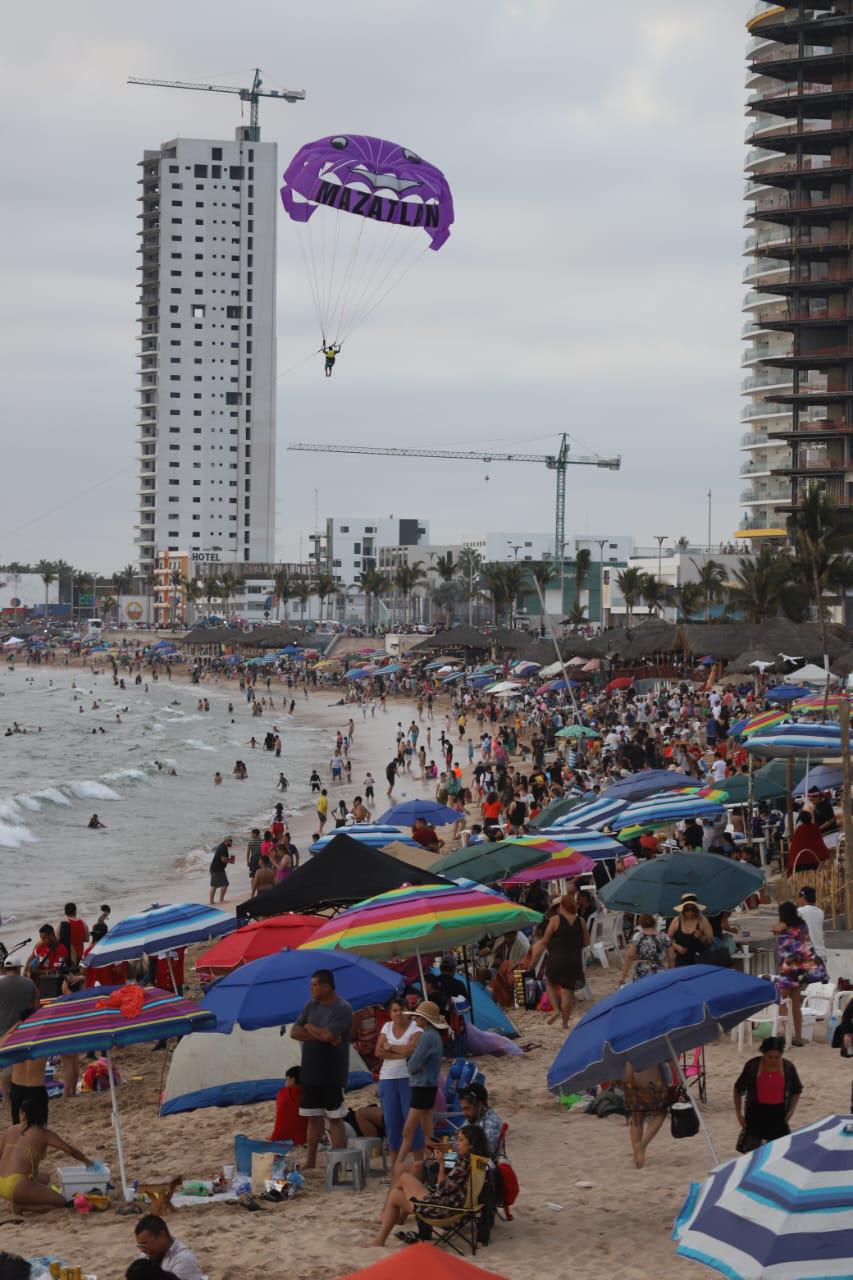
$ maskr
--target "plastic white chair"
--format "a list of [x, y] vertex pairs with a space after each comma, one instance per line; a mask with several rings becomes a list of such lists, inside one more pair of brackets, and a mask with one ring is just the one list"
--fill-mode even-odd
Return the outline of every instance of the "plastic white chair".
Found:
[[736, 1027], [738, 1051], [742, 1052], [751, 1045], [753, 1028], [770, 1022], [772, 1036], [783, 1036], [787, 1048], [792, 1037], [792, 1019], [790, 1014], [782, 1012], [779, 1004], [771, 1004], [753, 1014], [742, 1022]]
[[829, 1021], [836, 992], [836, 983], [830, 982], [809, 984], [806, 989], [802, 1003], [802, 1010], [804, 1015], [809, 1015], [812, 1021], [826, 1023], [826, 1037], [830, 1038], [829, 1027]]
[[853, 998], [853, 990], [837, 991], [832, 1000], [827, 1030], [827, 1040], [831, 1040], [838, 1025], [841, 1019], [842, 1014], [847, 1005]]
[[590, 946], [584, 950], [592, 954], [604, 968], [609, 968], [608, 952], [614, 952], [620, 964], [624, 961], [619, 939], [621, 934], [623, 918], [622, 913], [599, 910], [592, 916], [590, 923]]

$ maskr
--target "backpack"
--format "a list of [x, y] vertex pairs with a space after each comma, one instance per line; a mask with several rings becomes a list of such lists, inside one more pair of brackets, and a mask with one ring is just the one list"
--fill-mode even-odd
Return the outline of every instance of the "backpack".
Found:
[[498, 1200], [507, 1220], [512, 1220], [512, 1215], [509, 1207], [517, 1200], [519, 1193], [519, 1186], [518, 1179], [512, 1166], [507, 1161], [499, 1161], [497, 1169], [500, 1190]]

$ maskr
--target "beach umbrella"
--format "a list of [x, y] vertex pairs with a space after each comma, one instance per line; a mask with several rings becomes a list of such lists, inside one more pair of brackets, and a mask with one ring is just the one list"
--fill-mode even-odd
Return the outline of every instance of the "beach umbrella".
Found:
[[358, 680], [366, 678], [372, 675], [373, 673], [369, 668], [361, 667], [349, 669], [344, 675], [344, 679], [349, 680]]
[[304, 948], [277, 952], [237, 968], [211, 985], [200, 1002], [200, 1007], [215, 1015], [215, 1031], [227, 1033], [236, 1023], [247, 1030], [283, 1025], [294, 1021], [310, 997], [311, 975], [321, 968], [332, 972], [337, 993], [357, 1010], [377, 1004], [386, 1004], [403, 986], [403, 977], [372, 960], [340, 950], [309, 951]]
[[846, 692], [821, 694], [811, 694], [795, 701], [792, 709], [799, 713], [822, 713], [826, 710], [839, 710], [841, 703], [850, 697]]
[[512, 665], [511, 671], [514, 675], [525, 676], [532, 675], [541, 670], [541, 664], [528, 660], [519, 660]]
[[395, 804], [382, 815], [378, 822], [411, 827], [418, 817], [437, 827], [459, 822], [460, 814], [448, 806], [430, 800], [414, 799]]
[[495, 842], [483, 842], [456, 849], [438, 858], [431, 866], [439, 869], [436, 874], [452, 880], [466, 879], [479, 884], [492, 885], [501, 882], [508, 876], [529, 866], [540, 862], [545, 855], [541, 847], [532, 844], [522, 845], [509, 839]]
[[806, 696], [810, 691], [807, 687], [782, 684], [767, 690], [764, 696], [767, 701], [778, 702], [792, 702], [799, 698]]
[[727, 794], [721, 790], [714, 790], [706, 793], [685, 794], [671, 793], [663, 797], [652, 796], [626, 807], [618, 817], [619, 835], [620, 840], [632, 839], [645, 830], [651, 830], [693, 817], [720, 817]]
[[595, 673], [600, 669], [601, 661], [599, 658], [593, 658], [583, 664], [581, 668], [582, 671], [588, 673]]
[[613, 836], [596, 830], [576, 829], [566, 826], [557, 826], [550, 828], [540, 828], [536, 834], [559, 844], [559, 848], [554, 856], [560, 858], [566, 857], [573, 853], [582, 855], [594, 861], [621, 858], [626, 852], [623, 845]]
[[239, 923], [234, 916], [212, 907], [191, 903], [163, 906], [156, 904], [143, 911], [126, 917], [120, 921], [83, 957], [81, 964], [85, 967], [93, 966], [100, 967], [148, 956], [161, 955], [169, 951], [220, 936], [233, 931]]
[[486, 688], [485, 692], [489, 694], [501, 694], [515, 692], [523, 687], [518, 681], [502, 681], [493, 683]]
[[115, 1048], [164, 1039], [214, 1027], [214, 1016], [195, 1003], [156, 988], [131, 985], [97, 988], [44, 1002], [8, 1036], [0, 1051], [0, 1066], [59, 1055], [102, 1051], [106, 1057], [122, 1189], [127, 1201], [134, 1198], [128, 1187], [113, 1069], [110, 1053]]
[[309, 846], [309, 851], [313, 854], [323, 849], [343, 831], [360, 843], [379, 849], [383, 849], [390, 844], [397, 843], [410, 847], [419, 849], [423, 847], [416, 841], [412, 839], [410, 834], [397, 827], [386, 826], [372, 827], [367, 825], [357, 824], [341, 828], [337, 828], [321, 837]]
[[707, 916], [731, 909], [762, 888], [765, 878], [761, 870], [718, 854], [695, 852], [675, 852], [638, 863], [601, 888], [599, 896], [609, 909], [637, 914], [647, 913], [671, 918], [684, 893], [693, 892], [705, 906]]
[[838, 766], [818, 766], [810, 772], [805, 772], [803, 777], [794, 788], [792, 792], [793, 797], [798, 798], [806, 795], [810, 789], [815, 788], [822, 790], [834, 790], [843, 784], [843, 769]]
[[[752, 784], [752, 793], [754, 802], [787, 796], [787, 762], [783, 760], [771, 760], [753, 773]], [[726, 804], [743, 804], [747, 802], [749, 793], [749, 778], [747, 774], [737, 774], [724, 780], [718, 787], [726, 792]], [[797, 782], [806, 772], [806, 765], [798, 763], [795, 759], [792, 768], [793, 781]]]
[[285, 949], [295, 949], [312, 935], [322, 922], [322, 917], [293, 913], [286, 913], [247, 924], [222, 938], [198, 958], [195, 965], [197, 971], [220, 976], [239, 966]]
[[558, 731], [555, 736], [562, 739], [597, 738], [602, 737], [602, 731], [592, 728], [588, 726], [575, 723], [564, 727]]
[[790, 717], [788, 712], [781, 710], [772, 710], [759, 713], [753, 716], [744, 718], [736, 722], [731, 728], [731, 733], [737, 737], [744, 737], [756, 732], [760, 732], [777, 724], [789, 721]]
[[763, 733], [755, 733], [745, 740], [744, 747], [749, 752], [768, 757], [779, 756], [815, 756], [823, 758], [841, 755], [841, 741], [840, 728], [837, 723], [807, 723], [782, 724]]
[[627, 800], [600, 795], [597, 799], [582, 803], [551, 823], [551, 827], [570, 827], [574, 830], [586, 830], [601, 829], [616, 821], [619, 815], [629, 806]]
[[676, 1221], [672, 1237], [678, 1241], [677, 1253], [720, 1271], [730, 1280], [826, 1280], [830, 1277], [850, 1277], [853, 1254], [853, 1123], [850, 1116], [831, 1115], [717, 1167], [703, 1184], [693, 1184]]
[[633, 685], [633, 679], [628, 677], [616, 677], [607, 683], [605, 691], [610, 692], [616, 690], [627, 689]]
[[[480, 1268], [460, 1257], [455, 1257], [425, 1242], [421, 1242], [410, 1246], [405, 1250], [405, 1273], [407, 1280], [503, 1280], [497, 1273]], [[400, 1257], [396, 1251], [384, 1259], [348, 1274], [354, 1280], [399, 1280], [401, 1269]]]
[[609, 784], [603, 793], [601, 798], [611, 800], [618, 799], [632, 802], [653, 794], [670, 790], [675, 790], [696, 785], [696, 779], [682, 773], [672, 770], [657, 769], [659, 770], [642, 770]]
[[529, 821], [529, 825], [534, 828], [539, 828], [553, 825], [561, 818], [585, 803], [584, 796], [570, 796], [553, 801], [547, 805], [542, 811]]
[[[667, 970], [641, 978], [601, 999], [580, 1021], [569, 1034], [547, 1074], [548, 1088], [556, 1094], [585, 1090], [607, 1080], [624, 1080], [628, 1061], [639, 1071], [681, 1054], [712, 1041], [760, 1009], [779, 1001], [774, 983], [719, 966], [696, 964]], [[717, 1157], [698, 1108], [697, 1113], [716, 1164]], [[692, 1099], [682, 1075], [682, 1083]]]
[[561, 855], [557, 853], [549, 860], [515, 873], [503, 882], [505, 886], [517, 886], [529, 884], [537, 881], [544, 882], [565, 878], [569, 879], [591, 872], [595, 866], [594, 860], [580, 853], [569, 851]]
[[421, 955], [426, 952], [443, 952], [487, 935], [495, 936], [529, 927], [541, 921], [541, 914], [519, 905], [497, 893], [457, 886], [422, 885], [403, 887], [367, 900], [343, 912], [323, 926], [302, 948], [306, 953], [318, 948], [335, 947], [380, 959], [393, 959], [417, 955], [423, 978]]

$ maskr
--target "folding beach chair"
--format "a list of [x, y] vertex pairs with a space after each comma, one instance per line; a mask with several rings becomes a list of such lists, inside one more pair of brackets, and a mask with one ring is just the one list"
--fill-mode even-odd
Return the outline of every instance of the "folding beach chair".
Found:
[[472, 1255], [476, 1254], [481, 1232], [482, 1201], [490, 1160], [472, 1155], [470, 1159], [470, 1172], [465, 1204], [456, 1208], [446, 1208], [426, 1201], [411, 1200], [412, 1212], [417, 1222], [419, 1235], [437, 1245], [446, 1245], [463, 1257], [464, 1253], [460, 1245], [467, 1245]]
[[455, 1131], [466, 1122], [460, 1108], [459, 1095], [473, 1083], [484, 1083], [485, 1078], [474, 1061], [459, 1056], [448, 1068], [444, 1084], [445, 1110], [433, 1112], [434, 1130], [436, 1134], [445, 1134]]
[[703, 1103], [707, 1103], [707, 1083], [706, 1068], [703, 1045], [695, 1049], [689, 1058], [687, 1053], [681, 1055], [681, 1068], [689, 1087], [697, 1086], [699, 1100]]

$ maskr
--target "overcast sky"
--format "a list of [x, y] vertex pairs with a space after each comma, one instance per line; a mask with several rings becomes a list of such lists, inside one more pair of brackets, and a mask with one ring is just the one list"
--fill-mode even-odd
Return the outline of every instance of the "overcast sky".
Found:
[[453, 541], [490, 530], [535, 531], [553, 528], [553, 475], [538, 466], [373, 459], [286, 453], [287, 441], [309, 441], [550, 452], [561, 429], [573, 433], [576, 450], [622, 455], [622, 472], [569, 470], [567, 530], [706, 539], [706, 490], [713, 489], [713, 539], [729, 538], [738, 521], [743, 239], [745, 5], [731, 0], [696, 7], [671, 0], [611, 0], [604, 6], [573, 0], [363, 0], [317, 4], [257, 0], [243, 9], [217, 0], [149, 0], [143, 5], [44, 2], [7, 12], [0, 60], [4, 147], [2, 227], [4, 437], [0, 561], [62, 557], [81, 567], [110, 572], [132, 559], [136, 505], [135, 326], [137, 162], [145, 149], [174, 136], [231, 137], [240, 115], [236, 97], [127, 87], [127, 75], [244, 84], [259, 62], [270, 86], [305, 87], [304, 104], [261, 103], [262, 137], [278, 141], [281, 169], [302, 143], [330, 132], [362, 132], [399, 140], [443, 169], [453, 190], [457, 222], [442, 251], [425, 255], [347, 344], [332, 380], [323, 379], [320, 359], [306, 360], [320, 339], [294, 227], [280, 210], [278, 226], [278, 553], [295, 559], [320, 514], [428, 517], [433, 541]]

